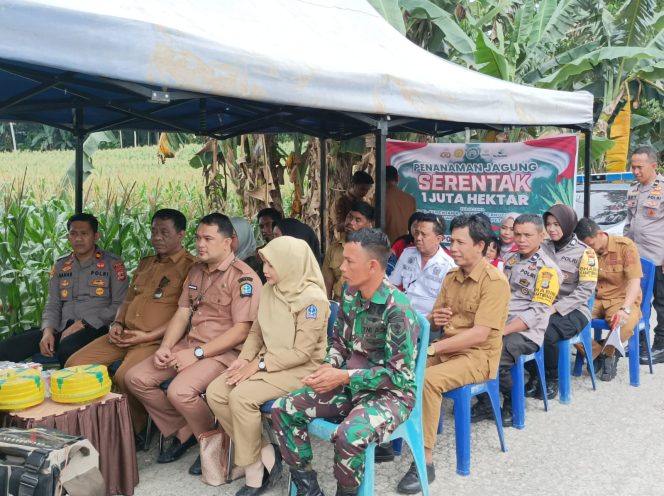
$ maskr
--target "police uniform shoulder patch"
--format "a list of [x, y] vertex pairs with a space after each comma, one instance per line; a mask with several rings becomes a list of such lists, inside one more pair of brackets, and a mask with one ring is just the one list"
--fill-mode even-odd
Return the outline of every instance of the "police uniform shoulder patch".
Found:
[[53, 265], [50, 271], [50, 275], [49, 277], [51, 280], [54, 276], [56, 272], [56, 268], [55, 265]]
[[584, 250], [579, 266], [579, 282], [597, 282], [598, 279], [599, 267], [596, 254], [594, 250], [590, 248]]
[[251, 297], [253, 294], [253, 288], [252, 284], [247, 282], [248, 283], [243, 283], [240, 287], [240, 296], [243, 297]]
[[123, 262], [119, 261], [119, 262], [113, 264], [113, 268], [116, 274], [116, 277], [117, 281], [122, 282], [126, 280], [126, 270], [125, 266]]
[[318, 310], [317, 308], [313, 303], [306, 308], [306, 319], [310, 319], [314, 320], [317, 319], [318, 315]]
[[555, 269], [551, 267], [543, 266], [538, 273], [535, 285], [533, 300], [534, 303], [542, 303], [549, 306], [553, 305], [559, 291], [559, 280], [558, 275]]

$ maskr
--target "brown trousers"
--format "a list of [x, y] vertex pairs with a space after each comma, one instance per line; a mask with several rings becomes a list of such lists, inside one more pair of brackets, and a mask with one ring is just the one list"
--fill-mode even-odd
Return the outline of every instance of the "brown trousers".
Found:
[[113, 377], [113, 381], [118, 391], [127, 396], [134, 432], [138, 433], [144, 430], [147, 424], [147, 414], [142, 404], [131, 394], [126, 385], [126, 373], [135, 365], [153, 354], [159, 346], [159, 342], [143, 344], [126, 348], [119, 347], [109, 342], [108, 336], [104, 335], [95, 340], [72, 355], [66, 362], [66, 367], [91, 364], [99, 364], [108, 366], [119, 359], [123, 362]]
[[[204, 358], [178, 372], [171, 368], [159, 369], [154, 366], [153, 356], [150, 356], [127, 372], [125, 380], [128, 388], [143, 405], [163, 435], [170, 436], [188, 424], [197, 439], [201, 433], [214, 429], [214, 418], [206, 402], [201, 396], [206, 390], [207, 386], [225, 370], [225, 365], [212, 358]], [[187, 346], [183, 339], [172, 349], [173, 353], [189, 347], [193, 351], [194, 346]], [[173, 379], [166, 392], [160, 388], [160, 384], [169, 379]]]
[[236, 386], [226, 385], [227, 374], [223, 374], [208, 385], [206, 397], [210, 407], [225, 431], [235, 443], [235, 463], [240, 466], [245, 466], [260, 460], [260, 449], [270, 442], [263, 434], [260, 406], [267, 401], [279, 398], [289, 392], [261, 380], [246, 380]]
[[[611, 303], [610, 301], [600, 300], [596, 299], [592, 311], [592, 318], [598, 319], [603, 318], [610, 324], [613, 317], [622, 307], [622, 302]], [[641, 314], [640, 305], [635, 304], [631, 306], [631, 313], [626, 323], [620, 327], [620, 338], [622, 342], [626, 341], [633, 335], [635, 326], [641, 318]], [[603, 345], [593, 340], [593, 359], [597, 358], [601, 352]], [[606, 355], [613, 356], [615, 350], [612, 346], [608, 346], [605, 350]]]
[[483, 368], [478, 359], [464, 354], [458, 354], [448, 358], [430, 357], [427, 362], [423, 393], [423, 421], [424, 447], [432, 450], [435, 444], [440, 415], [442, 400], [442, 393], [452, 390], [465, 385], [486, 381], [489, 377], [489, 369], [486, 360]]

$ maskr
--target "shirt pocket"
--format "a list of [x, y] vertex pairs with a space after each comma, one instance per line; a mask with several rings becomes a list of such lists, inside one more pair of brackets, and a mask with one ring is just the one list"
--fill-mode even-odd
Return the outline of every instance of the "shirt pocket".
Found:
[[107, 277], [93, 276], [88, 279], [89, 293], [91, 297], [99, 298], [108, 297], [109, 295], [109, 281]]

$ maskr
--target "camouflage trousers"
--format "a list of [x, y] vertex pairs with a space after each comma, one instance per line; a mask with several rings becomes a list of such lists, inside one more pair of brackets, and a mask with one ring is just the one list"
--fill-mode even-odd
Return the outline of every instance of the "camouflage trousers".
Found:
[[353, 395], [348, 388], [339, 388], [331, 392], [319, 394], [314, 392], [311, 388], [306, 387], [295, 391], [277, 400], [272, 407], [272, 419], [283, 457], [287, 465], [303, 467], [312, 461], [312, 451], [307, 426], [314, 418], [343, 419], [333, 434], [331, 440], [334, 445], [334, 475], [339, 484], [344, 487], [353, 488], [360, 486], [364, 476], [365, 450], [370, 442], [380, 443], [404, 421], [408, 418], [411, 408], [403, 402], [386, 391], [369, 391]]

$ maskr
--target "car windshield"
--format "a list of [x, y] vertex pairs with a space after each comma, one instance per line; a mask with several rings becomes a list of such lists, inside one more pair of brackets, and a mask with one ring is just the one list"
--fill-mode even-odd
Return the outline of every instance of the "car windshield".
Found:
[[[602, 190], [596, 190], [591, 192], [590, 212], [590, 217], [601, 226], [613, 225], [624, 221], [627, 217], [626, 200], [626, 190], [614, 190], [610, 191]], [[577, 193], [576, 204], [577, 215], [583, 216], [583, 193]]]

